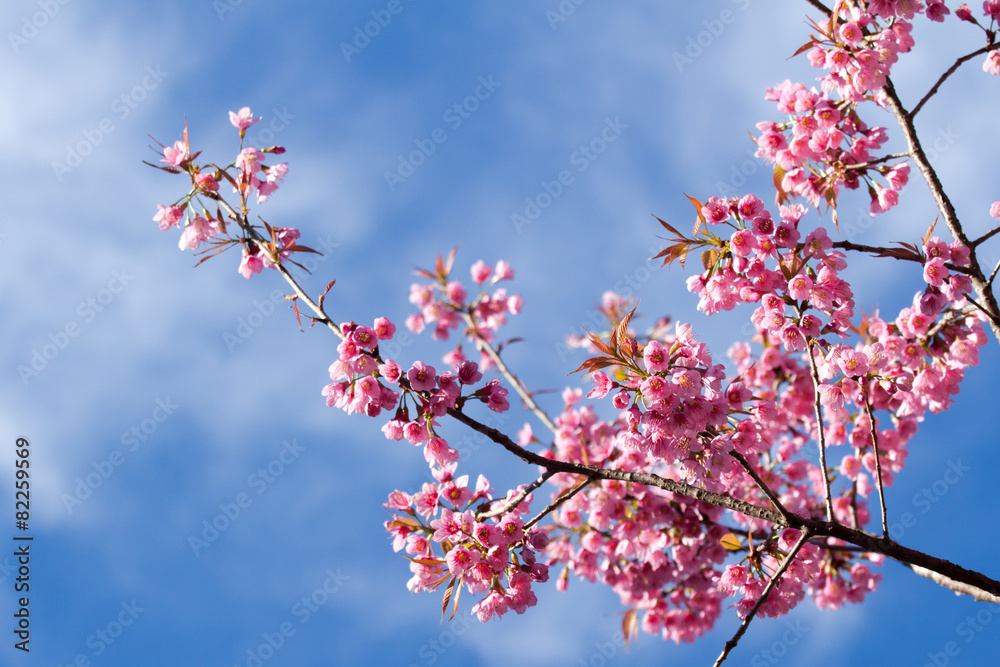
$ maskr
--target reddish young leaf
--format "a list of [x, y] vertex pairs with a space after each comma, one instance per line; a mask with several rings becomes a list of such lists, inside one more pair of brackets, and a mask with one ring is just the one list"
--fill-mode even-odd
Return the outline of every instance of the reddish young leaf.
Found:
[[697, 215], [697, 220], [693, 229], [693, 236], [697, 236], [701, 228], [701, 226], [707, 224], [707, 222], [702, 211], [703, 205], [699, 200], [685, 193], [685, 195], [696, 209]]

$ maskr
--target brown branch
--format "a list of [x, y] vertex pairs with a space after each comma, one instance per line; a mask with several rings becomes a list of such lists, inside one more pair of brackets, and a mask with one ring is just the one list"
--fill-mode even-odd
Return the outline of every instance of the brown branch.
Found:
[[975, 246], [965, 233], [953, 205], [945, 191], [936, 171], [930, 164], [917, 135], [911, 114], [904, 108], [896, 92], [891, 79], [887, 79], [884, 89], [889, 107], [896, 117], [906, 139], [911, 156], [922, 174], [952, 236], [971, 251], [971, 269], [968, 273], [990, 323], [995, 338], [1000, 342], [1000, 306], [991, 290], [977, 258]]
[[814, 384], [814, 409], [817, 425], [817, 440], [819, 448], [819, 454], [821, 473], [824, 481], [825, 503], [828, 522], [834, 522], [834, 516], [829, 476], [827, 471], [825, 434], [819, 388], [820, 382], [812, 344], [807, 341], [807, 348], [810, 364], [811, 374]]
[[499, 508], [482, 513], [476, 515], [477, 520], [481, 520], [501, 515], [510, 511], [524, 500], [528, 495], [541, 486], [556, 473], [551, 471], [546, 471], [536, 480], [530, 484], [507, 503], [503, 504]]
[[771, 577], [760, 597], [743, 620], [735, 635], [726, 643], [721, 654], [712, 667], [720, 667], [732, 650], [737, 646], [739, 641], [746, 631], [756, 614], [798, 553], [810, 536], [808, 529], [803, 529], [799, 538], [788, 553], [779, 567]]
[[977, 247], [981, 244], [987, 240], [1000, 232], [1000, 227], [996, 227], [974, 241], [972, 242], [972, 246]]
[[551, 432], [556, 433], [558, 429], [547, 413], [536, 404], [531, 394], [516, 375], [512, 372], [502, 359], [496, 349], [484, 338], [478, 334], [478, 330], [472, 317], [469, 313], [461, 312], [463, 318], [475, 334], [473, 337], [476, 345], [479, 350], [486, 353], [521, 398], [530, 411], [536, 415]]
[[923, 577], [930, 579], [936, 583], [953, 591], [957, 594], [962, 594], [969, 595], [978, 601], [990, 602], [1000, 604], [1000, 596], [994, 595], [975, 587], [954, 580], [925, 568], [911, 564], [910, 568], [917, 574]]
[[910, 157], [909, 153], [897, 153], [893, 154], [887, 155], [877, 159], [865, 162], [845, 165], [844, 170], [852, 170], [867, 169], [874, 166], [891, 160]]
[[866, 412], [870, 423], [870, 434], [876, 459], [876, 478], [881, 510], [881, 520], [883, 531], [883, 537], [888, 540], [889, 534], [887, 520], [887, 512], [884, 494], [882, 474], [878, 444], [878, 434], [868, 394], [868, 389], [866, 387], [864, 396]]
[[[316, 320], [324, 324], [342, 340], [346, 338], [339, 326], [326, 314], [323, 308], [312, 300], [279, 261], [281, 257], [271, 258], [275, 267], [301, 300], [317, 315]], [[214, 199], [231, 214], [240, 227], [249, 232], [260, 248], [263, 250], [267, 242], [246, 220], [245, 215], [238, 214], [223, 198], [219, 197]]]
[[981, 48], [965, 56], [959, 57], [953, 65], [947, 70], [909, 113], [908, 116], [911, 120], [938, 90], [943, 83], [948, 78], [965, 62], [976, 56], [983, 54], [1000, 47], [1000, 44], [992, 44]]
[[570, 491], [559, 497], [551, 503], [536, 516], [524, 524], [522, 530], [526, 531], [539, 522], [543, 518], [573, 497], [595, 480], [591, 477], [587, 477], [574, 488]]
[[995, 266], [989, 277], [987, 281], [987, 287], [991, 287], [997, 275], [1000, 270], [1000, 262], [998, 262], [997, 266]]
[[788, 519], [790, 514], [782, 504], [777, 496], [764, 482], [752, 467], [745, 457], [734, 449], [729, 452], [732, 457], [736, 459], [770, 500], [777, 510], [783, 516]]
[[500, 431], [481, 423], [456, 409], [450, 408], [447, 413], [460, 422], [485, 435], [508, 451], [525, 461], [553, 471], [580, 475], [597, 480], [615, 480], [658, 488], [777, 525], [801, 530], [808, 529], [813, 537], [830, 537], [855, 545], [865, 552], [879, 553], [905, 564], [922, 567], [953, 580], [1000, 597], [1000, 582], [978, 572], [970, 570], [945, 560], [903, 546], [883, 537], [877, 537], [841, 524], [802, 516], [792, 513], [786, 518], [779, 513], [744, 501], [648, 473], [608, 469], [545, 458], [521, 447]]
[[830, 16], [832, 12], [830, 8], [826, 7], [823, 3], [818, 0], [806, 0], [808, 3], [817, 9], [822, 12], [828, 17]]

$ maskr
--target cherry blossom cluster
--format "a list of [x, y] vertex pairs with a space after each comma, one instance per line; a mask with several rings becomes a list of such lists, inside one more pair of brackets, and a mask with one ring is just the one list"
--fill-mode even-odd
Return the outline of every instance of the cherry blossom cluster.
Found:
[[[406, 318], [406, 326], [412, 331], [419, 334], [429, 325], [434, 325], [433, 336], [435, 340], [448, 340], [453, 331], [464, 326], [463, 333], [478, 347], [478, 341], [489, 343], [495, 339], [497, 330], [507, 323], [507, 316], [520, 313], [524, 302], [520, 295], [508, 295], [506, 288], [496, 286], [502, 281], [514, 280], [514, 272], [510, 265], [501, 259], [493, 267], [479, 260], [470, 268], [471, 278], [475, 285], [473, 298], [469, 300], [470, 292], [461, 281], [453, 279], [451, 273], [454, 251], [446, 264], [440, 261], [435, 272], [418, 271], [418, 275], [431, 279], [430, 283], [412, 283], [410, 290], [410, 301], [421, 311]], [[460, 341], [456, 348], [444, 355], [443, 359], [446, 364], [456, 367], [467, 359]], [[485, 352], [481, 352], [479, 364], [485, 371], [491, 369], [495, 362]]]
[[[765, 332], [791, 350], [805, 350], [806, 338], [828, 333], [845, 335], [854, 314], [853, 294], [848, 284], [838, 276], [847, 266], [844, 253], [833, 249], [833, 243], [822, 226], [808, 233], [802, 243], [798, 225], [806, 210], [800, 205], [781, 206], [779, 221], [775, 221], [757, 196], [747, 195], [739, 199], [710, 198], [698, 213], [708, 224], [702, 235], [702, 244], [711, 247], [711, 263], [706, 273], [688, 278], [688, 289], [700, 296], [698, 309], [709, 314], [732, 309], [739, 303], [759, 303], [751, 319], [758, 331]], [[715, 233], [713, 225], [722, 225], [732, 230]]]
[[[863, 180], [868, 182], [872, 215], [889, 210], [897, 204], [899, 191], [907, 183], [909, 167], [905, 164], [866, 166], [872, 159], [871, 152], [880, 148], [887, 138], [884, 127], [868, 127], [857, 115], [857, 104], [869, 98], [884, 107], [886, 103], [884, 88], [891, 67], [898, 59], [898, 55], [912, 49], [911, 25], [897, 16], [912, 15], [913, 3], [870, 2], [866, 13], [856, 2], [844, 9], [837, 22], [825, 21], [816, 25], [821, 34], [814, 37], [808, 56], [813, 66], [830, 71], [821, 80], [821, 91], [788, 81], [766, 91], [765, 98], [776, 102], [779, 111], [790, 116], [785, 123], [759, 122], [758, 156], [778, 165], [781, 171], [775, 175], [782, 192], [806, 198], [814, 207], [825, 201], [834, 205], [840, 188], [857, 189]], [[878, 173], [884, 178], [884, 184], [871, 179], [869, 173]], [[941, 12], [932, 10], [928, 15], [939, 16]]]
[[[875, 155], [888, 139], [884, 128], [865, 125], [857, 113], [861, 101], [887, 106], [886, 82], [893, 64], [913, 47], [910, 22], [918, 12], [937, 22], [952, 12], [939, 0], [872, 0], [836, 4], [837, 16], [821, 23], [807, 47], [810, 63], [827, 71], [818, 90], [787, 81], [765, 92], [788, 120], [760, 123], [757, 155], [776, 165], [777, 210], [773, 215], [756, 195], [695, 201], [698, 217], [691, 239], [661, 221], [678, 238], [659, 255], [668, 263], [701, 249], [703, 270], [686, 281], [708, 316], [751, 303], [756, 338], [730, 347], [731, 370], [714, 358], [689, 325], [662, 318], [640, 335], [631, 323], [637, 308], [624, 296], [606, 292], [598, 310], [609, 326], [569, 342], [594, 354], [580, 366], [594, 384], [585, 398], [580, 388], [564, 390], [562, 412], [550, 421], [516, 383], [525, 401], [554, 432], [546, 442], [526, 423], [516, 442], [495, 440], [521, 456], [538, 444], [541, 458], [620, 472], [652, 474], [708, 492], [801, 517], [830, 519], [859, 531], [867, 528], [908, 456], [907, 447], [926, 416], [946, 410], [987, 340], [981, 312], [971, 301], [970, 245], [931, 236], [888, 253], [921, 268], [922, 288], [895, 316], [859, 312], [845, 274], [849, 244], [834, 241], [823, 226], [808, 229], [801, 223], [809, 207], [836, 207], [839, 191], [868, 185], [872, 215], [894, 208], [910, 173], [908, 164]], [[459, 330], [459, 344], [444, 355], [444, 372], [421, 360], [410, 363], [382, 356], [398, 327], [384, 316], [367, 325], [321, 319], [342, 337], [323, 392], [328, 406], [371, 417], [392, 413], [381, 429], [388, 439], [421, 446], [433, 479], [416, 492], [392, 491], [385, 506], [391, 517], [384, 523], [394, 550], [409, 561], [411, 592], [445, 590], [443, 610], [465, 589], [477, 598], [471, 613], [484, 622], [537, 605], [533, 584], [547, 583], [551, 568], [562, 567], [555, 588], [566, 591], [570, 574], [612, 587], [626, 609], [625, 624], [676, 642], [689, 642], [711, 630], [729, 598], [741, 618], [748, 616], [779, 569], [785, 569], [759, 613], [778, 618], [810, 596], [821, 609], [861, 601], [878, 586], [883, 558], [825, 537], [802, 542], [800, 531], [778, 525], [650, 484], [542, 469], [541, 480], [497, 494], [485, 476], [458, 475], [459, 453], [441, 434], [440, 421], [449, 414], [463, 419], [471, 401], [500, 414], [510, 409], [507, 387], [483, 374], [495, 369], [517, 382], [500, 358], [499, 329], [523, 309], [523, 299], [498, 283], [514, 279], [508, 262], [473, 264], [470, 287], [453, 276], [454, 251], [410, 287], [410, 300], [419, 310], [404, 322], [415, 334], [429, 328], [435, 340], [447, 341]], [[243, 246], [240, 272], [248, 278], [303, 251], [298, 230], [248, 223], [249, 205], [265, 203], [287, 174], [287, 164], [263, 164], [285, 149], [244, 147], [245, 130], [259, 120], [245, 107], [229, 117], [240, 133], [240, 152], [229, 166], [198, 165], [186, 137], [162, 150], [162, 170], [190, 175], [190, 192], [154, 217], [164, 230], [184, 222], [180, 248]], [[1000, 16], [1000, 0], [983, 4], [988, 29], [962, 3], [955, 16], [992, 33]], [[551, 505], [529, 518], [534, 492], [543, 482], [550, 485]], [[231, 208], [219, 193], [225, 179], [240, 202]], [[983, 69], [1000, 75], [1000, 59], [992, 48]], [[475, 362], [462, 349], [467, 340], [481, 353]], [[608, 419], [597, 413], [602, 399], [611, 403]], [[226, 229], [236, 223], [241, 233], [234, 239]], [[1000, 221], [1000, 200], [989, 213]], [[200, 202], [216, 201], [214, 215]]]
[[[459, 453], [436, 433], [437, 421], [448, 409], [461, 407], [469, 400], [482, 401], [493, 411], [503, 412], [509, 409], [508, 392], [496, 378], [463, 396], [463, 390], [481, 381], [483, 376], [475, 362], [464, 360], [455, 369], [438, 374], [434, 367], [417, 360], [405, 371], [395, 359], [382, 359], [378, 347], [381, 342], [392, 341], [397, 327], [385, 317], [379, 317], [370, 328], [350, 321], [339, 326], [345, 338], [338, 346], [339, 358], [329, 367], [331, 382], [321, 390], [328, 406], [342, 409], [349, 414], [361, 413], [371, 417], [379, 416], [383, 410], [396, 409], [394, 415], [382, 428], [384, 435], [391, 440], [406, 440], [415, 446], [424, 445], [425, 458], [432, 468], [455, 464]], [[408, 402], [412, 402], [415, 414], [411, 417]]]
[[[254, 233], [257, 228], [246, 221], [249, 199], [255, 195], [257, 204], [264, 203], [279, 187], [288, 170], [287, 163], [264, 165], [267, 154], [280, 155], [286, 151], [280, 146], [258, 148], [242, 145], [246, 129], [262, 119], [254, 116], [247, 106], [236, 112], [229, 111], [230, 122], [240, 133], [240, 150], [234, 161], [224, 168], [215, 164], [199, 165], [196, 161], [201, 151], [191, 153], [187, 127], [183, 133], [183, 139], [163, 148], [161, 155], [162, 170], [172, 173], [187, 173], [192, 181], [189, 193], [172, 205], [159, 205], [154, 219], [162, 231], [177, 226], [183, 228], [179, 244], [181, 250], [196, 250], [205, 242], [219, 253], [236, 244], [242, 245], [242, 257], [238, 270], [246, 279], [266, 268], [273, 268], [296, 251], [310, 251], [296, 243], [300, 235], [298, 229], [274, 227], [264, 224], [263, 233]], [[239, 200], [238, 209], [231, 209], [220, 194], [221, 181], [228, 181]], [[213, 214], [201, 203], [199, 213], [195, 209], [203, 198], [218, 203]], [[242, 233], [238, 239], [230, 236], [227, 224], [237, 223]], [[222, 213], [225, 205], [228, 215]]]
[[[398, 490], [393, 492], [385, 506], [394, 515], [386, 524], [396, 552], [405, 551], [413, 575], [407, 585], [411, 592], [434, 591], [448, 580], [448, 589], [464, 586], [469, 593], [482, 597], [471, 610], [482, 623], [500, 617], [510, 610], [520, 614], [538, 603], [531, 584], [547, 582], [549, 566], [537, 560], [549, 542], [548, 533], [534, 529], [526, 530], [523, 515], [529, 511], [532, 498], [530, 492], [518, 503], [513, 502], [522, 495], [523, 487], [512, 491], [506, 497], [494, 501], [488, 480], [480, 474], [474, 490], [468, 487], [468, 476], [453, 477], [450, 470], [440, 469], [434, 473], [437, 481], [425, 483], [422, 490], [412, 495]], [[493, 504], [509, 510], [490, 518], [480, 518], [481, 512], [471, 509], [478, 501], [483, 509]]]

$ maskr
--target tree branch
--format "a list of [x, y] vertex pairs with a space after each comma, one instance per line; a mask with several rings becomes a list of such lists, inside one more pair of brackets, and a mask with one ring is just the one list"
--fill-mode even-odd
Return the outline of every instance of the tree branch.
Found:
[[819, 448], [820, 467], [824, 483], [825, 501], [828, 522], [834, 522], [834, 516], [830, 484], [826, 461], [826, 449], [825, 434], [819, 389], [820, 381], [812, 345], [807, 342], [807, 348], [810, 364], [811, 374], [814, 384], [814, 408], [817, 425], [817, 440]]
[[537, 523], [543, 518], [576, 495], [592, 482], [595, 480], [591, 476], [583, 480], [575, 487], [570, 491], [560, 496], [536, 516], [523, 525], [522, 531], [526, 531]]
[[753, 479], [757, 485], [771, 501], [779, 513], [788, 520], [790, 514], [784, 507], [775, 493], [767, 486], [759, 475], [754, 471], [749, 462], [744, 456], [735, 450], [732, 450], [728, 453], [739, 462], [744, 469]]
[[509, 502], [502, 505], [499, 508], [482, 513], [476, 515], [477, 520], [481, 520], [501, 515], [510, 511], [524, 500], [528, 495], [541, 486], [550, 478], [556, 474], [554, 471], [546, 471], [536, 480], [528, 485]]
[[500, 431], [481, 423], [456, 409], [448, 408], [448, 414], [460, 422], [485, 435], [508, 451], [525, 461], [553, 471], [580, 475], [597, 480], [601, 479], [616, 480], [658, 488], [781, 526], [809, 530], [813, 537], [829, 537], [858, 546], [865, 552], [879, 553], [911, 566], [916, 565], [990, 594], [1000, 596], [1000, 582], [981, 573], [964, 568], [948, 561], [903, 546], [883, 537], [877, 537], [838, 523], [803, 517], [792, 513], [786, 518], [776, 511], [759, 507], [753, 504], [649, 473], [629, 472], [573, 463], [546, 458], [522, 448]]
[[737, 646], [739, 641], [746, 631], [756, 614], [778, 582], [805, 543], [810, 537], [808, 529], [804, 529], [796, 542], [786, 556], [779, 567], [770, 578], [763, 592], [743, 621], [735, 634], [726, 644], [721, 654], [712, 667], [720, 667], [732, 650]]
[[881, 509], [881, 520], [883, 531], [883, 538], [889, 539], [889, 533], [887, 521], [887, 513], [884, 495], [883, 483], [878, 444], [878, 434], [874, 417], [867, 392], [867, 388], [865, 388], [865, 405], [866, 411], [870, 424], [870, 436], [872, 440], [875, 457], [876, 477], [878, 491]]
[[1000, 306], [991, 290], [977, 258], [975, 246], [965, 234], [953, 205], [946, 193], [936, 172], [930, 164], [920, 142], [911, 116], [903, 106], [896, 92], [891, 79], [887, 79], [884, 89], [888, 104], [900, 125], [906, 139], [911, 156], [927, 182], [932, 195], [953, 237], [971, 250], [971, 263], [970, 278], [986, 313], [995, 338], [1000, 342]]
[[935, 94], [943, 83], [948, 78], [965, 62], [976, 56], [984, 54], [999, 47], [1000, 44], [988, 45], [964, 56], [958, 58], [954, 64], [947, 70], [909, 113], [908, 116], [911, 120], [931, 97]]
[[516, 375], [511, 372], [496, 350], [489, 342], [479, 335], [474, 321], [469, 313], [461, 312], [463, 318], [471, 329], [477, 334], [473, 337], [476, 345], [479, 350], [486, 353], [531, 411], [555, 434], [558, 430], [551, 418], [535, 403], [531, 394]]

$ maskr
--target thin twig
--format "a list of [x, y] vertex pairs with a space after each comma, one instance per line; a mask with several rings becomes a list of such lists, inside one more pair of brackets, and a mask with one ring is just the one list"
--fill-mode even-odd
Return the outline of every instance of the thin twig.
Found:
[[881, 519], [883, 531], [883, 538], [889, 540], [889, 533], [887, 521], [887, 512], [884, 494], [883, 483], [878, 442], [878, 433], [868, 394], [866, 387], [864, 396], [866, 412], [870, 423], [870, 435], [872, 440], [876, 461], [876, 476], [877, 486], [881, 508]]
[[494, 517], [508, 512], [521, 503], [528, 495], [541, 486], [550, 478], [556, 474], [554, 471], [546, 471], [536, 480], [530, 484], [507, 503], [503, 504], [499, 508], [482, 513], [476, 515], [477, 520], [481, 520]]
[[785, 526], [802, 530], [808, 528], [811, 534], [817, 537], [828, 537], [860, 547], [861, 551], [881, 554], [908, 565], [918, 565], [956, 581], [1000, 597], [1000, 582], [980, 573], [930, 555], [837, 523], [792, 514], [787, 518], [776, 511], [684, 483], [668, 479], [649, 473], [624, 471], [549, 459], [521, 447], [503, 433], [476, 420], [456, 409], [448, 408], [448, 415], [487, 437], [525, 462], [558, 472], [582, 475], [597, 480], [615, 480], [657, 488], [736, 512], [780, 526]]
[[814, 408], [817, 424], [817, 440], [819, 447], [820, 466], [824, 484], [826, 513], [828, 522], [834, 522], [834, 515], [832, 503], [832, 495], [826, 461], [826, 450], [825, 433], [819, 389], [820, 381], [812, 344], [807, 344], [807, 348], [812, 378], [814, 383]]
[[981, 244], [987, 240], [1000, 232], [1000, 226], [999, 226], [987, 232], [982, 236], [972, 242], [972, 247], [977, 247]]
[[953, 65], [947, 70], [909, 113], [908, 117], [912, 120], [923, 106], [938, 90], [945, 80], [949, 77], [965, 62], [976, 56], [983, 54], [1000, 47], [1000, 44], [992, 44], [979, 49], [965, 56], [959, 57]]
[[743, 620], [735, 635], [727, 642], [721, 654], [712, 667], [720, 667], [731, 651], [737, 646], [739, 641], [746, 631], [756, 614], [789, 566], [810, 536], [808, 529], [804, 529], [798, 539], [786, 556], [779, 567], [770, 578], [763, 592], [760, 597]]
[[880, 158], [865, 162], [845, 165], [845, 170], [853, 170], [866, 169], [891, 160], [910, 157], [909, 153], [904, 152], [887, 155]]
[[536, 516], [524, 524], [522, 530], [526, 531], [537, 523], [543, 518], [569, 500], [581, 491], [587, 486], [594, 481], [594, 477], [588, 477], [583, 480], [574, 488], [570, 491], [560, 496], [543, 510]]
[[[300, 299], [318, 316], [316, 320], [324, 324], [329, 328], [342, 340], [346, 338], [339, 326], [326, 314], [323, 308], [312, 300], [280, 262], [276, 261], [273, 265], [292, 288]], [[262, 248], [266, 242], [254, 228], [246, 221], [245, 216], [238, 214], [223, 198], [217, 197], [216, 201], [229, 212], [242, 228], [248, 231], [258, 243], [258, 247]]]
[[729, 452], [732, 457], [736, 459], [770, 500], [775, 507], [784, 517], [789, 518], [789, 511], [784, 507], [777, 496], [764, 482], [752, 467], [745, 457], [734, 449]]
[[987, 287], [991, 287], [997, 275], [1000, 270], [1000, 261], [997, 265], [993, 270], [990, 275], [987, 281]]
[[923, 176], [951, 234], [955, 240], [971, 250], [971, 269], [968, 273], [978, 296], [988, 317], [994, 337], [1000, 342], [1000, 305], [991, 290], [976, 256], [975, 248], [965, 232], [959, 220], [953, 204], [945, 191], [939, 178], [922, 147], [913, 122], [912, 115], [906, 111], [895, 90], [892, 80], [888, 78], [883, 88], [889, 108], [896, 117], [906, 139], [910, 154]]
[[[536, 404], [531, 394], [516, 375], [512, 372], [502, 359], [495, 348], [481, 336], [475, 334], [474, 339], [478, 349], [486, 353], [521, 398], [525, 404], [543, 423], [551, 432], [556, 433], [558, 429], [547, 413]], [[463, 318], [471, 329], [478, 334], [478, 330], [472, 317], [469, 313], [462, 312]]]

